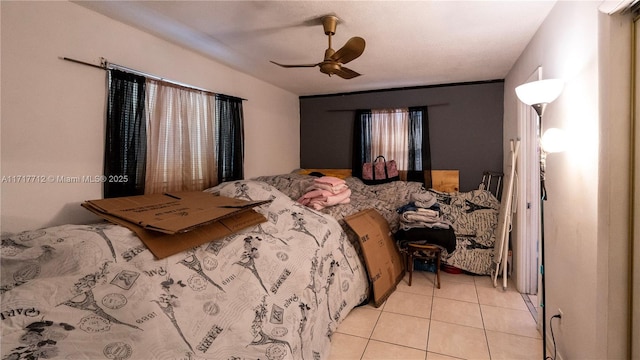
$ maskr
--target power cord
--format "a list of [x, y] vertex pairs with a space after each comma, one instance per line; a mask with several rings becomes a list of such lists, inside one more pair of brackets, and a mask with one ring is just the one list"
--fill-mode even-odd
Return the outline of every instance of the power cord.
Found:
[[553, 329], [553, 320], [554, 318], [561, 319], [561, 315], [559, 314], [555, 314], [557, 315], [552, 316], [550, 320], [550, 326], [552, 338], [554, 353], [553, 357], [547, 356], [545, 356], [544, 360], [556, 360], [557, 352], [556, 344]]

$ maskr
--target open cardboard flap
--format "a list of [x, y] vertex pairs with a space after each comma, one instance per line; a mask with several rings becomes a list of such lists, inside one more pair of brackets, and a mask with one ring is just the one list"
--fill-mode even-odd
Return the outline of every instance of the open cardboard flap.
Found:
[[349, 227], [357, 234], [363, 253], [370, 281], [373, 289], [374, 305], [378, 307], [395, 291], [397, 284], [401, 281], [404, 276], [404, 263], [397, 247], [391, 236], [391, 232], [387, 221], [374, 209], [367, 209], [347, 217], [346, 216], [345, 220]]
[[126, 227], [136, 233], [154, 255], [160, 259], [185, 250], [226, 236], [245, 228], [266, 222], [266, 218], [252, 208], [270, 202], [271, 200], [249, 202], [244, 200], [218, 196], [206, 192], [194, 191], [112, 198], [86, 201], [80, 205], [104, 219]]

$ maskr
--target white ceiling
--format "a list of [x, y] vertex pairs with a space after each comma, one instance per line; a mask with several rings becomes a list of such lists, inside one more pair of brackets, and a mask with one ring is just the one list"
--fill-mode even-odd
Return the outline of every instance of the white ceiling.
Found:
[[[231, 67], [301, 96], [463, 82], [503, 79], [511, 68], [553, 6], [555, 1], [519, 1], [515, 0], [475, 1], [344, 1], [74, 1], [83, 6], [196, 51]], [[364, 55], [345, 65], [363, 75], [349, 80], [323, 74], [316, 68], [281, 68], [268, 61], [272, 60], [287, 64], [306, 64], [321, 62], [328, 44], [319, 17], [332, 13], [340, 19], [332, 46], [337, 51], [350, 37], [359, 36], [367, 40]]]

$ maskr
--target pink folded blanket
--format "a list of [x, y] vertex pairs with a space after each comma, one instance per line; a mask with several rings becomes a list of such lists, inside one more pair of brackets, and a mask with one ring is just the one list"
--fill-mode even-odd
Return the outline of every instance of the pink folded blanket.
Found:
[[346, 180], [335, 177], [329, 176], [324, 176], [314, 179], [314, 182], [320, 184], [325, 184], [329, 185], [333, 187], [341, 185], [346, 184]]
[[313, 208], [317, 210], [320, 210], [326, 207], [339, 204], [349, 203], [350, 201], [351, 190], [347, 188], [339, 193], [333, 193], [333, 192], [321, 189], [314, 189], [306, 193], [301, 197], [297, 201], [302, 204]]
[[335, 177], [328, 176], [324, 176], [319, 178], [315, 178], [313, 184], [306, 189], [306, 191], [312, 191], [318, 189], [329, 191], [335, 194], [339, 193], [347, 189], [348, 187], [345, 180]]
[[344, 184], [333, 186], [327, 184], [319, 183], [314, 183], [314, 184], [307, 188], [306, 191], [311, 191], [319, 189], [320, 190], [325, 190], [335, 194], [342, 192], [348, 189], [348, 185]]
[[308, 205], [312, 200], [317, 198], [320, 199], [326, 199], [328, 196], [335, 195], [331, 192], [326, 190], [318, 189], [314, 189], [307, 192], [301, 197], [297, 200], [300, 203], [304, 205]]
[[347, 189], [341, 192], [340, 193], [325, 197], [318, 197], [314, 198], [310, 201], [309, 206], [316, 210], [320, 210], [326, 207], [332, 206], [340, 204], [345, 204], [350, 202], [351, 189]]

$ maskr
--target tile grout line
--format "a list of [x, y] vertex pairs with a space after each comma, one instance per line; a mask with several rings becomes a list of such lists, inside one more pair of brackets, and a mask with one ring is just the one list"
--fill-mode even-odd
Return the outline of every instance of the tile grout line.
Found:
[[[435, 294], [436, 287], [434, 282], [434, 285], [431, 289], [431, 302], [429, 314], [429, 323], [427, 333], [426, 343], [425, 350], [425, 360], [427, 359], [429, 350], [429, 341], [431, 333], [433, 322], [433, 310]], [[442, 286], [441, 282], [440, 284], [439, 282], [440, 286]], [[435, 281], [435, 275], [434, 277], [434, 281]]]
[[536, 322], [537, 322], [537, 310], [533, 303], [528, 294], [526, 294], [522, 293], [521, 295], [529, 311]]
[[489, 357], [489, 360], [491, 360], [491, 350], [489, 344], [486, 327], [481, 305], [480, 302], [480, 298], [478, 292], [478, 286], [476, 282], [474, 280], [474, 286], [478, 300], [478, 309], [479, 309], [482, 322], [484, 337], [485, 335], [485, 340]]
[[360, 360], [363, 360], [364, 356], [371, 340], [370, 336], [368, 340], [367, 338], [367, 342], [360, 357]]
[[371, 331], [368, 336], [367, 341], [367, 342], [360, 357], [360, 360], [363, 360], [364, 357], [367, 349], [371, 341], [371, 339], [382, 314], [383, 311], [386, 304], [386, 300], [381, 306], [381, 308], [377, 317], [375, 323], [372, 328]]

